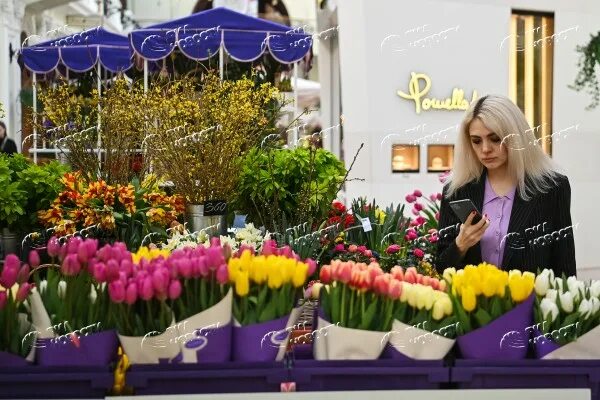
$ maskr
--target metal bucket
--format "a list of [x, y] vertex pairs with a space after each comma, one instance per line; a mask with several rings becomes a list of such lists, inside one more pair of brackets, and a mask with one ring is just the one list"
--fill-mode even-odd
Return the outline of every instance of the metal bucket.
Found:
[[186, 215], [187, 229], [191, 232], [196, 232], [207, 228], [212, 227], [207, 233], [217, 233], [223, 234], [227, 232], [226, 219], [226, 215], [218, 215], [204, 216], [204, 205], [194, 204], [188, 204], [186, 207]]
[[18, 250], [19, 241], [17, 237], [17, 234], [11, 231], [6, 228], [2, 228], [1, 237], [2, 256], [4, 257], [9, 254], [17, 254]]

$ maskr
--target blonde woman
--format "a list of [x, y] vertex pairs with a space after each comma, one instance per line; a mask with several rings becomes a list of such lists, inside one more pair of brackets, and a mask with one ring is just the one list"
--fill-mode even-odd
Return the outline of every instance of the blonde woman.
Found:
[[[453, 170], [444, 188], [440, 213], [437, 269], [441, 271], [447, 267], [459, 267], [484, 261], [506, 270], [513, 269], [536, 272], [537, 269], [550, 268], [559, 276], [563, 274], [570, 276], [576, 274], [575, 251], [570, 212], [571, 189], [567, 177], [558, 173], [556, 165], [544, 152], [520, 109], [509, 98], [489, 94], [473, 104], [464, 117], [456, 144]], [[463, 224], [448, 205], [451, 200], [470, 199], [483, 216], [479, 222], [473, 223], [473, 212]]]

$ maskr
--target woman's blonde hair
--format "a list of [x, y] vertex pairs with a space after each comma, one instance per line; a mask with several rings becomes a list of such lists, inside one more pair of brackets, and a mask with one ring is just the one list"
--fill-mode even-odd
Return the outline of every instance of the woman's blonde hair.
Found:
[[528, 200], [536, 193], [544, 193], [550, 190], [556, 183], [558, 168], [554, 161], [544, 153], [533, 131], [519, 108], [509, 99], [503, 96], [495, 95], [487, 95], [473, 103], [464, 116], [455, 148], [454, 165], [450, 176], [447, 195], [451, 196], [461, 187], [475, 179], [479, 179], [484, 168], [472, 147], [469, 132], [469, 126], [476, 117], [490, 130], [498, 135], [508, 152], [508, 172], [517, 179], [517, 191], [522, 199]]

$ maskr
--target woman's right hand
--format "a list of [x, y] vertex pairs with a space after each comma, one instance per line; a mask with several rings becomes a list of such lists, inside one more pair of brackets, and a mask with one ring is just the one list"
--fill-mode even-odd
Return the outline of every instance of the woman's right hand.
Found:
[[466, 254], [467, 250], [478, 243], [483, 236], [490, 223], [486, 216], [483, 216], [479, 222], [475, 224], [472, 224], [473, 219], [477, 213], [472, 212], [464, 223], [460, 225], [459, 235], [454, 239], [462, 257]]

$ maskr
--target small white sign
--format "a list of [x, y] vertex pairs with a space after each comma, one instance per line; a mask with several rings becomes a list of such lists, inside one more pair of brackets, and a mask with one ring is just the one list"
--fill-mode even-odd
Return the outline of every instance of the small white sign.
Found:
[[371, 223], [368, 217], [364, 217], [366, 218], [360, 218], [363, 228], [364, 232], [368, 232], [373, 230], [372, 229]]

